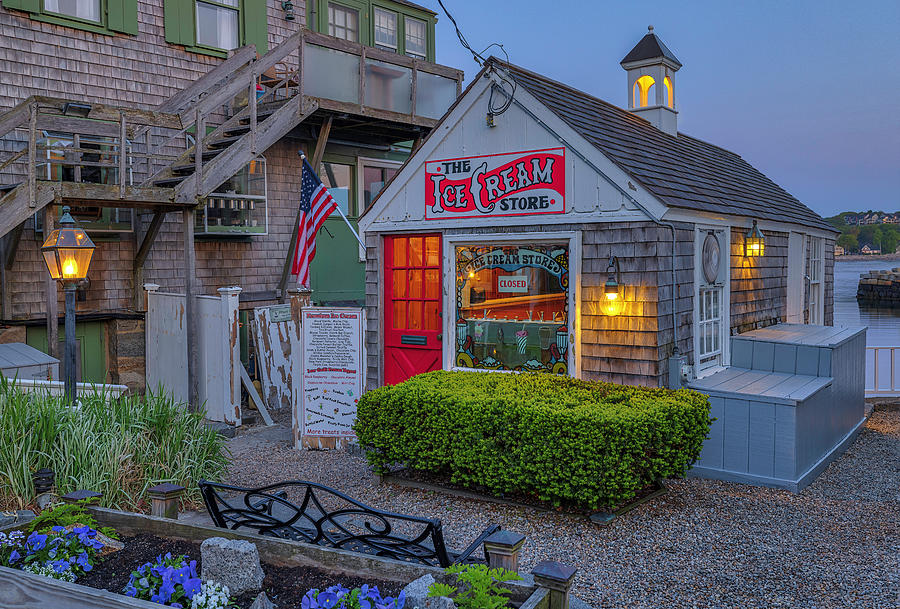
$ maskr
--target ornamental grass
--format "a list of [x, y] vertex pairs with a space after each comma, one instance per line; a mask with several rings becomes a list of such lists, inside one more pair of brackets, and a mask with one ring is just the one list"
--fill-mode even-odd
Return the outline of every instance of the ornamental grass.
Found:
[[222, 437], [205, 425], [202, 416], [164, 395], [131, 396], [114, 399], [95, 393], [79, 395], [78, 407], [70, 407], [63, 396], [22, 392], [5, 379], [0, 377], [0, 508], [23, 508], [35, 498], [31, 474], [42, 467], [55, 471], [56, 491], [59, 496], [80, 488], [103, 493], [101, 506], [122, 509], [133, 509], [144, 499], [148, 488], [164, 481], [186, 486], [188, 501], [200, 501], [195, 481], [200, 479], [219, 480], [225, 472], [228, 457]]

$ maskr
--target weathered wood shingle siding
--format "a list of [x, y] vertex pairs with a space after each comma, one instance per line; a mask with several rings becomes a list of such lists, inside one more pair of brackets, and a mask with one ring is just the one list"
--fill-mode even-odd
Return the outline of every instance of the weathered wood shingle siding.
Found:
[[731, 333], [737, 334], [775, 324], [786, 319], [788, 241], [788, 233], [768, 231], [765, 234], [765, 251], [762, 257], [748, 257], [744, 255], [744, 239], [747, 228], [731, 227]]

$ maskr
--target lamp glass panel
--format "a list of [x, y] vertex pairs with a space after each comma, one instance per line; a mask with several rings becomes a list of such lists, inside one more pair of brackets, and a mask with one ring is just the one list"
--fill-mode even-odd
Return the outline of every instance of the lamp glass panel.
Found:
[[55, 280], [59, 280], [61, 277], [59, 266], [55, 250], [43, 250], [42, 253], [45, 263], [51, 276]]

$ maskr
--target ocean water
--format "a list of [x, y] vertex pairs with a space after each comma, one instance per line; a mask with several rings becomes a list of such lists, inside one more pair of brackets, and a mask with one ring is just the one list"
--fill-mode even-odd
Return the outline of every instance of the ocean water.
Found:
[[868, 305], [860, 305], [855, 298], [860, 274], [874, 270], [888, 270], [900, 266], [900, 261], [867, 260], [857, 261], [843, 261], [837, 260], [835, 264], [834, 326], [867, 326], [867, 344], [871, 346], [883, 345], [900, 346], [900, 307], [891, 308], [875, 307]]

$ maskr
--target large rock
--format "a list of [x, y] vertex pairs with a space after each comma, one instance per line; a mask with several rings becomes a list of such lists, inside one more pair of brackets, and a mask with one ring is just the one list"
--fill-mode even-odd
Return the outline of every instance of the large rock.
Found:
[[205, 539], [201, 545], [201, 576], [204, 581], [212, 580], [228, 587], [232, 595], [239, 595], [245, 592], [260, 590], [264, 577], [259, 558], [258, 551], [254, 543], [244, 540], [229, 540], [219, 537]]
[[405, 598], [404, 609], [456, 609], [456, 605], [450, 597], [428, 597], [428, 590], [435, 581], [434, 577], [430, 575], [425, 575], [413, 581], [404, 588]]

